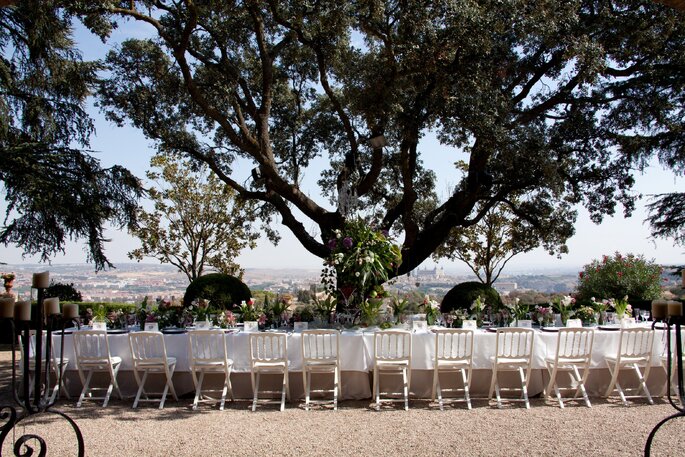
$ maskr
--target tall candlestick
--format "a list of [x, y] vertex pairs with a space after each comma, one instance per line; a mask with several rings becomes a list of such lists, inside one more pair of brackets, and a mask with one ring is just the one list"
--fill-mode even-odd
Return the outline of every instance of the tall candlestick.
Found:
[[682, 316], [683, 314], [682, 307], [682, 303], [681, 303], [677, 301], [669, 301], [667, 307], [668, 305], [668, 313], [669, 317], [678, 316]]
[[74, 303], [67, 303], [63, 305], [63, 314], [65, 318], [70, 319], [74, 319], [79, 317], [78, 309], [78, 305]]
[[681, 269], [682, 281], [682, 288], [685, 288], [685, 269], [683, 269], [682, 271]]
[[651, 307], [652, 315], [652, 320], [665, 319], [667, 316], [667, 302], [663, 300], [653, 300], [652, 303], [652, 309]]
[[42, 288], [44, 289], [49, 287], [49, 271], [39, 273], [34, 273], [33, 275], [32, 288]]
[[12, 296], [11, 298], [0, 298], [0, 318], [7, 318], [12, 319], [14, 316], [14, 308], [15, 300]]
[[55, 297], [51, 297], [53, 298], [48, 298], [44, 299], [44, 309], [47, 316], [51, 315], [55, 315], [60, 313], [59, 302], [59, 298]]
[[31, 321], [31, 301], [19, 301], [15, 303], [14, 315], [17, 319], [21, 321]]

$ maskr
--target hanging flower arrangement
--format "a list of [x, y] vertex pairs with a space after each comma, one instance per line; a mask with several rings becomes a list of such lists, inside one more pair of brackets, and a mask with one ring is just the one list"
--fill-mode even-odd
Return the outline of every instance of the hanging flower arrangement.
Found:
[[328, 242], [328, 246], [331, 252], [325, 262], [322, 274], [322, 281], [331, 295], [339, 292], [343, 302], [348, 305], [360, 302], [368, 298], [374, 298], [386, 296], [382, 284], [388, 281], [391, 273], [397, 270], [401, 262], [401, 249], [391, 241], [387, 233], [375, 230], [373, 226], [360, 219], [346, 222], [344, 230], [336, 230], [333, 237]]

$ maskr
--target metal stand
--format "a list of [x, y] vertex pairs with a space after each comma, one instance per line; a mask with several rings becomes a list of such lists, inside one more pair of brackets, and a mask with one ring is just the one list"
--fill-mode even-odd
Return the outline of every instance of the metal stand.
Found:
[[[673, 316], [663, 322], [667, 325], [667, 389], [669, 402], [677, 412], [659, 422], [651, 431], [645, 444], [644, 455], [650, 457], [652, 442], [657, 431], [666, 423], [673, 419], [681, 417], [685, 417], [684, 398], [685, 400], [685, 387], [683, 383], [683, 364], [682, 341], [681, 330], [682, 316]], [[672, 396], [671, 382], [673, 365], [671, 345], [671, 334], [672, 326], [675, 330], [675, 341], [677, 385], [677, 393], [680, 405], [676, 404]], [[652, 325], [653, 329], [657, 322], [656, 320]]]
[[[30, 342], [31, 336], [30, 321], [18, 321], [19, 331], [23, 338], [21, 342], [24, 351], [23, 360], [23, 378], [22, 383], [23, 397], [19, 396], [16, 386], [16, 351], [17, 325], [14, 320], [10, 320], [12, 331], [12, 389], [15, 402], [21, 409], [20, 413], [14, 406], [8, 405], [0, 406], [0, 422], [4, 423], [0, 429], [0, 453], [8, 436], [14, 441], [13, 452], [16, 457], [33, 455], [35, 451], [39, 457], [47, 455], [48, 444], [41, 436], [34, 434], [24, 434], [15, 439], [17, 427], [26, 419], [39, 414], [52, 414], [60, 416], [68, 422], [76, 435], [79, 457], [84, 456], [84, 442], [82, 434], [76, 422], [67, 415], [59, 411], [52, 409], [55, 401], [50, 401], [50, 369], [52, 362], [52, 332], [61, 315], [57, 314], [48, 316], [44, 322], [44, 288], [37, 288], [37, 311], [38, 315], [36, 332], [35, 353], [33, 359], [34, 385], [31, 393], [30, 378]], [[60, 389], [62, 384], [62, 375], [64, 340], [64, 332], [67, 321], [62, 318], [60, 365], [57, 374], [57, 381]], [[46, 325], [45, 360], [42, 352], [44, 323]], [[38, 446], [36, 450], [31, 446]]]

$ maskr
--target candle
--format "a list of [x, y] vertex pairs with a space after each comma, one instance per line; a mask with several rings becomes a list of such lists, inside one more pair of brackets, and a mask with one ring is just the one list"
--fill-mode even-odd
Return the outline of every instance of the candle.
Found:
[[12, 319], [14, 316], [14, 308], [15, 300], [12, 296], [11, 298], [0, 298], [0, 318], [7, 318]]
[[15, 303], [14, 314], [16, 318], [21, 321], [31, 321], [31, 305], [30, 301], [19, 301]]
[[668, 305], [668, 315], [669, 317], [678, 316], [682, 316], [682, 303], [681, 303], [677, 301], [669, 301], [667, 307]]
[[73, 303], [68, 303], [63, 305], [63, 313], [65, 318], [70, 319], [75, 319], [79, 317], [79, 308], [77, 304]]
[[685, 290], [685, 270], [684, 268], [681, 272], [682, 278], [682, 288], [684, 288]]
[[665, 319], [667, 315], [667, 302], [662, 300], [652, 300], [652, 306], [651, 310], [652, 314], [652, 319], [654, 320]]
[[44, 308], [46, 315], [53, 315], [60, 314], [59, 302], [59, 298], [55, 297], [50, 298], [46, 298], [44, 301]]
[[32, 287], [37, 289], [41, 288], [44, 289], [49, 287], [49, 271], [39, 273], [34, 273], [33, 278]]

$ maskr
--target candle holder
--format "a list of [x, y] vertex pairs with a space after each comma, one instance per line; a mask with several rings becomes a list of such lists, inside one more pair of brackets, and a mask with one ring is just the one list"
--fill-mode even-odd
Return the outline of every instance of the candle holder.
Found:
[[[32, 362], [29, 357], [31, 335], [30, 320], [9, 319], [12, 330], [12, 389], [15, 402], [21, 411], [12, 405], [0, 406], [0, 421], [7, 421], [0, 427], [0, 453], [8, 437], [14, 440], [13, 451], [15, 456], [33, 455], [34, 452], [42, 456], [47, 454], [48, 445], [45, 439], [36, 434], [23, 434], [16, 438], [18, 428], [25, 419], [40, 414], [51, 414], [58, 415], [69, 423], [76, 436], [79, 457], [84, 456], [84, 442], [82, 434], [76, 422], [66, 414], [52, 408], [55, 402], [50, 400], [50, 368], [52, 361], [52, 336], [53, 330], [61, 320], [60, 351], [60, 368], [64, 362], [64, 332], [67, 322], [79, 324], [78, 320], [68, 319], [61, 319], [61, 313], [52, 314], [45, 317], [44, 300], [45, 289], [42, 283], [36, 284], [34, 277], [34, 285], [37, 290], [37, 308], [35, 350]], [[24, 397], [20, 397], [17, 389], [16, 356], [17, 332], [22, 336], [23, 355], [22, 359], [23, 369], [22, 389]], [[33, 392], [30, 385], [30, 373], [31, 363], [33, 362], [34, 381]], [[62, 386], [62, 369], [56, 372], [58, 388]], [[46, 329], [45, 351], [43, 356], [43, 329]], [[38, 446], [37, 451], [31, 446]]]
[[[676, 412], [660, 421], [652, 430], [649, 435], [645, 445], [644, 454], [646, 457], [650, 457], [652, 443], [657, 431], [666, 423], [676, 418], [685, 417], [685, 387], [683, 383], [684, 376], [683, 367], [683, 357], [681, 327], [683, 321], [682, 306], [678, 315], [671, 315], [667, 317], [656, 316], [652, 325], [653, 330], [658, 322], [660, 322], [666, 325], [665, 331], [667, 332], [667, 389], [669, 402]], [[680, 404], [677, 404], [672, 395], [671, 380], [672, 376], [673, 358], [673, 350], [671, 346], [671, 330], [675, 329], [675, 356], [677, 383], [677, 396]]]

